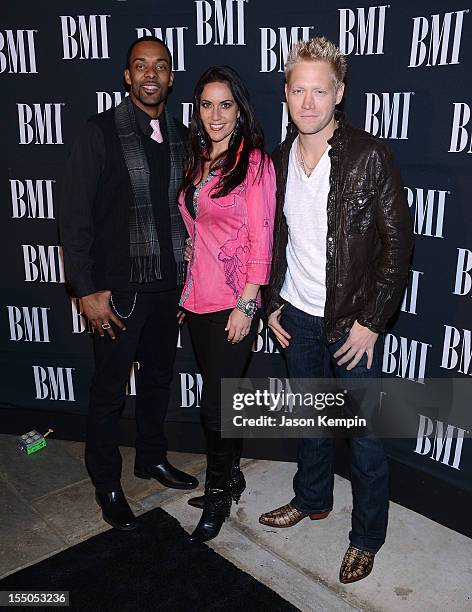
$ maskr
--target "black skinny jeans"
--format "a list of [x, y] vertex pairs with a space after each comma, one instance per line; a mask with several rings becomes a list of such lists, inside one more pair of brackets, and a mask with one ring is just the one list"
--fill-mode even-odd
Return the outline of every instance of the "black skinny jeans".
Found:
[[232, 309], [212, 313], [200, 314], [188, 312], [187, 316], [191, 337], [203, 382], [201, 412], [203, 426], [210, 430], [221, 431], [221, 378], [238, 378], [243, 376], [251, 355], [251, 348], [256, 336], [260, 316], [258, 312], [254, 315], [248, 335], [240, 342], [233, 344], [227, 340], [228, 333], [225, 329], [227, 321]]

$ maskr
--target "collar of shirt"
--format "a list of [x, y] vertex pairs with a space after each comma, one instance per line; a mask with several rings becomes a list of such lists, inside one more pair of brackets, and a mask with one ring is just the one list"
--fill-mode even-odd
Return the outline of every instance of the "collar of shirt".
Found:
[[[133, 103], [136, 121], [139, 129], [142, 134], [148, 137], [150, 137], [153, 132], [151, 127], [150, 122], [153, 118], [151, 117], [141, 109], [137, 105]], [[167, 139], [166, 125], [165, 116], [163, 112], [158, 118], [162, 136], [164, 141], [168, 140]]]

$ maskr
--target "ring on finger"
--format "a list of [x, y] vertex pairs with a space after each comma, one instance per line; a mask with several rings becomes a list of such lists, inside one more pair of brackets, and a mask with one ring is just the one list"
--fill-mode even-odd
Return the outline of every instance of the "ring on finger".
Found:
[[111, 326], [109, 322], [105, 322], [101, 324], [101, 328], [104, 330], [107, 330], [111, 328]]

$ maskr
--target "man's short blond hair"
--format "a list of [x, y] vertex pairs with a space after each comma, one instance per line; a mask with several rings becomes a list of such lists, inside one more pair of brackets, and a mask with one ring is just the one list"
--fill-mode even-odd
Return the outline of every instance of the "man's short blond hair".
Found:
[[336, 45], [324, 37], [316, 37], [305, 41], [300, 41], [293, 46], [289, 53], [285, 66], [285, 77], [287, 81], [290, 73], [294, 65], [300, 62], [311, 61], [324, 61], [330, 64], [333, 70], [336, 86], [344, 80], [347, 68], [347, 62], [345, 57]]

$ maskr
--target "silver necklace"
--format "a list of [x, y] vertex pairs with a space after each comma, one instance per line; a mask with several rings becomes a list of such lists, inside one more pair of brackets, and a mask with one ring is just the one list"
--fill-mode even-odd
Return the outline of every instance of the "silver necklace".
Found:
[[305, 161], [300, 145], [299, 139], [297, 144], [298, 144], [297, 148], [298, 154], [298, 158], [299, 164], [303, 171], [307, 177], [310, 177], [312, 172], [316, 166], [310, 167]]

